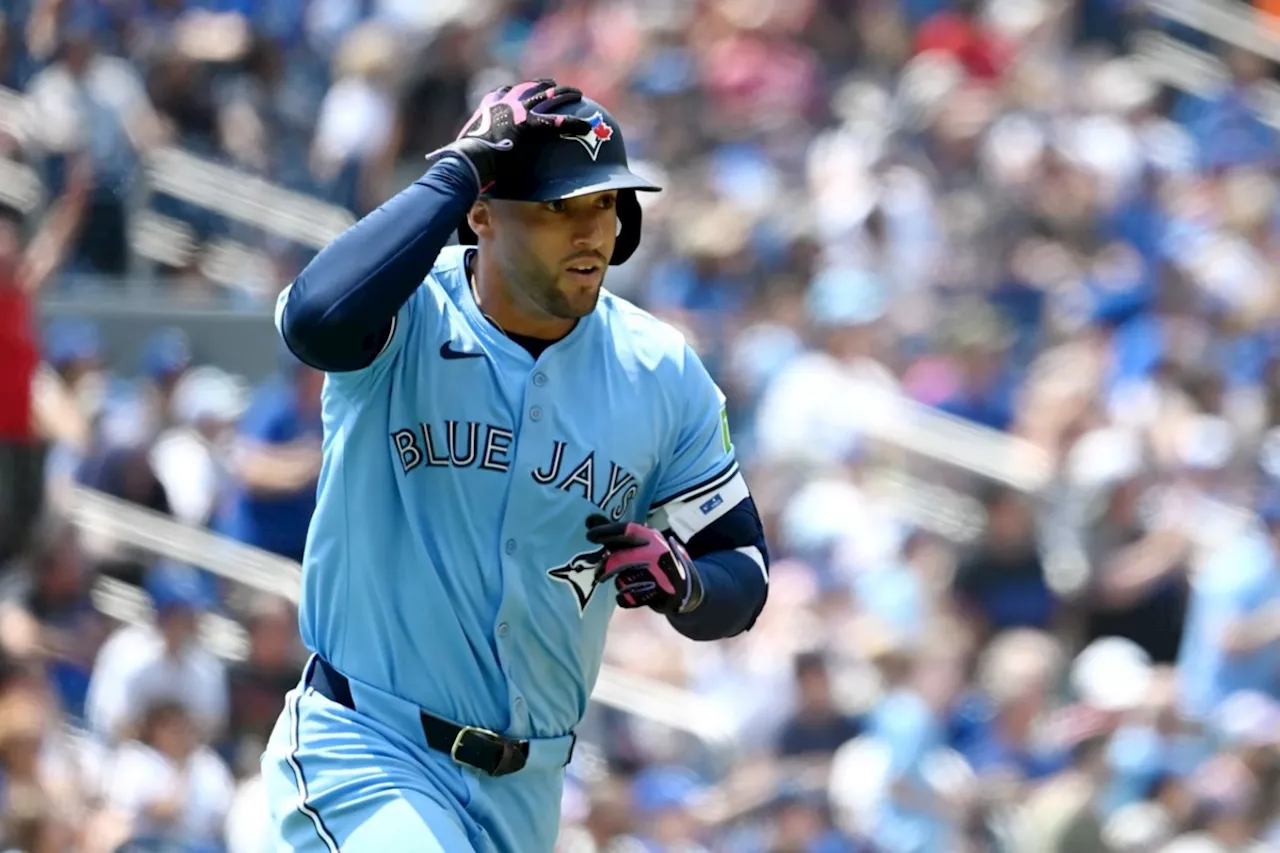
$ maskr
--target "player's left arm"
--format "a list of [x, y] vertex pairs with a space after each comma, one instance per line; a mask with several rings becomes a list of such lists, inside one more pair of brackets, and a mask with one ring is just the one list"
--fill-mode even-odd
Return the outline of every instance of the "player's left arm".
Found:
[[684, 410], [672, 458], [664, 466], [646, 524], [611, 523], [599, 515], [588, 522], [588, 538], [610, 551], [602, 573], [615, 580], [620, 607], [648, 606], [663, 613], [680, 633], [694, 640], [713, 640], [733, 636], [750, 629], [765, 605], [768, 589], [769, 557], [761, 520], [737, 462], [727, 426], [724, 397], [694, 352], [686, 346], [682, 393]]

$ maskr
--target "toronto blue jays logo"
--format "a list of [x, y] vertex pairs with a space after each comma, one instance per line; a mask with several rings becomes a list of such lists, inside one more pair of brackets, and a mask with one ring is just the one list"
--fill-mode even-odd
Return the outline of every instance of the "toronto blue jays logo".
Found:
[[614, 130], [605, 120], [601, 112], [597, 111], [587, 120], [591, 127], [588, 132], [580, 136], [571, 137], [582, 144], [587, 150], [592, 160], [596, 160], [599, 150], [604, 143], [610, 140], [613, 135]]
[[549, 576], [569, 586], [574, 593], [579, 607], [579, 615], [583, 614], [597, 585], [596, 576], [598, 571], [603, 565], [607, 556], [605, 549], [601, 548], [593, 551], [578, 553], [565, 564], [547, 571]]

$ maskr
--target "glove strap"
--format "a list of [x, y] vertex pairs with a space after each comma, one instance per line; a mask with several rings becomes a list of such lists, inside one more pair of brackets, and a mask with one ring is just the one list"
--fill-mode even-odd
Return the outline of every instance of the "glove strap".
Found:
[[696, 565], [682, 544], [673, 536], [667, 536], [667, 542], [675, 557], [684, 567], [687, 581], [684, 599], [675, 613], [682, 615], [693, 611], [701, 604], [703, 597], [703, 589]]

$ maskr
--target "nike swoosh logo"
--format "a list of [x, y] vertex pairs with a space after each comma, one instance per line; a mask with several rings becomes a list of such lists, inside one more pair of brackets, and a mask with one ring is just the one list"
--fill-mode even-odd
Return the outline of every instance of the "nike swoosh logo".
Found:
[[445, 359], [452, 360], [474, 358], [481, 358], [484, 354], [480, 352], [470, 352], [451, 349], [449, 340], [442, 344], [440, 351], [440, 355]]

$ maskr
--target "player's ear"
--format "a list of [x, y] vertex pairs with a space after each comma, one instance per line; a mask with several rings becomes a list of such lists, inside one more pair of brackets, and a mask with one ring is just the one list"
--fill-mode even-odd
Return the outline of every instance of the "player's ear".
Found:
[[467, 215], [468, 224], [474, 233], [482, 237], [491, 237], [493, 232], [492, 221], [492, 207], [484, 200], [479, 200], [473, 204]]

